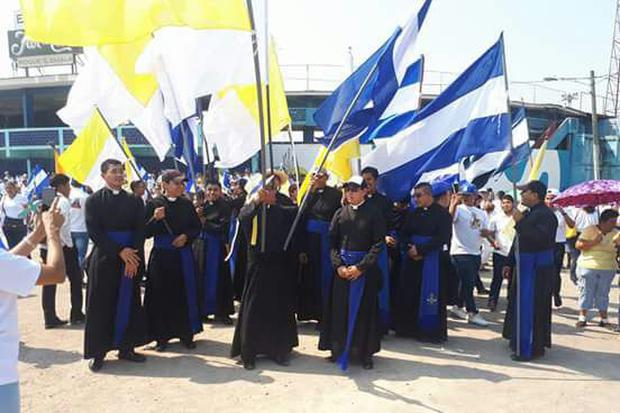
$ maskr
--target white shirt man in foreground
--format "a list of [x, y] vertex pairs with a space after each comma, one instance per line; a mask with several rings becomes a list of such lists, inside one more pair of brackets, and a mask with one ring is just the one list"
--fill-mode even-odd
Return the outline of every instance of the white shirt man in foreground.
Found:
[[[19, 340], [17, 310], [17, 297], [27, 295], [35, 285], [45, 285], [63, 283], [65, 276], [65, 268], [59, 232], [63, 222], [63, 218], [58, 209], [57, 200], [55, 200], [49, 211], [42, 214], [42, 218], [38, 219], [34, 230], [10, 251], [0, 250], [0, 407], [3, 413], [17, 413], [20, 409], [18, 373], [17, 375]], [[45, 236], [47, 237], [48, 249], [48, 255], [47, 264], [41, 265], [25, 257], [32, 252]]]
[[[467, 319], [469, 323], [481, 326], [487, 326], [488, 322], [479, 315], [473, 295], [473, 291], [480, 267], [481, 261], [481, 247], [483, 238], [490, 238], [491, 232], [487, 229], [488, 225], [487, 216], [484, 212], [474, 206], [477, 190], [474, 185], [468, 183], [461, 186], [459, 194], [454, 196], [449, 207], [449, 211], [453, 218], [453, 233], [450, 251], [452, 261], [461, 282], [460, 305], [454, 305], [450, 312], [458, 318]], [[461, 309], [465, 303], [466, 315]]]

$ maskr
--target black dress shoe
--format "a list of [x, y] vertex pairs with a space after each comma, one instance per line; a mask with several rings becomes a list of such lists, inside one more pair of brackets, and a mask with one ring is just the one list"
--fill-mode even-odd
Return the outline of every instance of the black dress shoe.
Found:
[[561, 307], [563, 303], [560, 295], [554, 295], [554, 303], [555, 307]]
[[67, 325], [69, 323], [65, 320], [62, 320], [58, 318], [55, 318], [45, 323], [45, 329], [52, 329]]
[[288, 354], [284, 354], [286, 355], [278, 355], [274, 357], [274, 362], [279, 365], [282, 366], [289, 366], [290, 364], [290, 358]]
[[85, 315], [81, 313], [70, 317], [70, 321], [71, 325], [79, 325], [84, 323], [85, 321]]
[[490, 294], [490, 290], [489, 290], [485, 288], [485, 289], [478, 290], [477, 293], [479, 295], [488, 295]]
[[228, 316], [218, 316], [220, 317], [215, 317], [215, 321], [222, 324], [227, 325], [233, 325], [233, 320]]
[[103, 366], [104, 362], [104, 358], [95, 358], [90, 360], [88, 366], [89, 368], [92, 372], [96, 372], [100, 371]]
[[[168, 346], [168, 342], [166, 341], [157, 341], [155, 348], [155, 351], [159, 352], [163, 352], [167, 350]], [[138, 353], [133, 353], [136, 354]]]
[[255, 360], [246, 360], [248, 361], [243, 361], [243, 365], [244, 369], [249, 370], [254, 370], [255, 368]]
[[196, 344], [193, 339], [181, 339], [181, 342], [183, 346], [187, 349], [188, 349], [192, 350], [196, 348]]
[[374, 365], [372, 357], [368, 357], [363, 360], [362, 365], [363, 369], [368, 370], [372, 370], [374, 367]]
[[142, 363], [146, 361], [146, 357], [144, 355], [136, 353], [135, 351], [131, 350], [132, 351], [120, 352], [119, 353], [118, 358], [122, 360], [124, 360], [137, 363]]

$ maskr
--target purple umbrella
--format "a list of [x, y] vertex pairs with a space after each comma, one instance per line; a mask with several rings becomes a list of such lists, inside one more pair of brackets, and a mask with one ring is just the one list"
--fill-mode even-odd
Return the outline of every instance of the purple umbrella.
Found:
[[553, 200], [553, 205], [564, 207], [573, 206], [577, 207], [594, 206], [608, 204], [615, 204], [620, 203], [620, 181], [616, 180], [592, 180], [572, 186], [561, 193]]

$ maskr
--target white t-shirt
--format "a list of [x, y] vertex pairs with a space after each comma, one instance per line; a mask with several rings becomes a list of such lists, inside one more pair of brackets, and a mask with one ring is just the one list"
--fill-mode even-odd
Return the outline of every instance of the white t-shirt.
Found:
[[453, 222], [453, 233], [450, 251], [451, 255], [481, 255], [482, 238], [479, 231], [488, 227], [487, 214], [483, 211], [475, 207], [469, 207], [462, 204], [457, 206]]
[[594, 225], [598, 225], [598, 214], [595, 210], [593, 213], [587, 213], [584, 209], [576, 210], [574, 217], [575, 227], [580, 234], [584, 229]]
[[64, 222], [60, 229], [59, 233], [62, 247], [66, 246], [70, 248], [73, 247], [73, 243], [71, 235], [71, 221], [70, 217], [71, 209], [71, 204], [68, 198], [65, 197], [59, 193], [58, 198], [58, 208], [61, 214], [64, 218]]
[[494, 251], [504, 257], [508, 256], [516, 233], [515, 230], [515, 222], [513, 217], [501, 211], [496, 214], [490, 219], [489, 226], [489, 230], [493, 232], [497, 243], [499, 243], [499, 249]]
[[41, 271], [40, 264], [23, 257], [13, 255], [6, 251], [0, 249], [0, 385], [18, 382], [18, 368], [19, 336], [17, 310], [17, 296], [26, 296], [35, 285]]
[[72, 232], [87, 232], [85, 221], [85, 205], [87, 197], [87, 194], [79, 188], [72, 188], [71, 190], [69, 199], [71, 204], [70, 221], [70, 227]]
[[28, 204], [27, 198], [20, 194], [16, 194], [12, 199], [7, 195], [3, 196], [2, 201], [0, 201], [0, 214], [5, 217], [16, 219], [20, 219], [19, 215], [21, 214], [24, 209], [24, 206]]
[[562, 213], [558, 210], [554, 210], [554, 213], [557, 219], [558, 223], [555, 240], [556, 243], [565, 243], [566, 241], [566, 224], [565, 219]]

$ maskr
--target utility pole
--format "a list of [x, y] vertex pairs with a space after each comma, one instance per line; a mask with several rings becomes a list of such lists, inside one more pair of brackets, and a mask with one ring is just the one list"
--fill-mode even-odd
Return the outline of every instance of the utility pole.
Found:
[[592, 70], [590, 73], [591, 90], [592, 104], [592, 133], [593, 145], [592, 149], [593, 157], [593, 175], [595, 180], [600, 179], [600, 146], [598, 128], [598, 118], [596, 102], [595, 72]]

